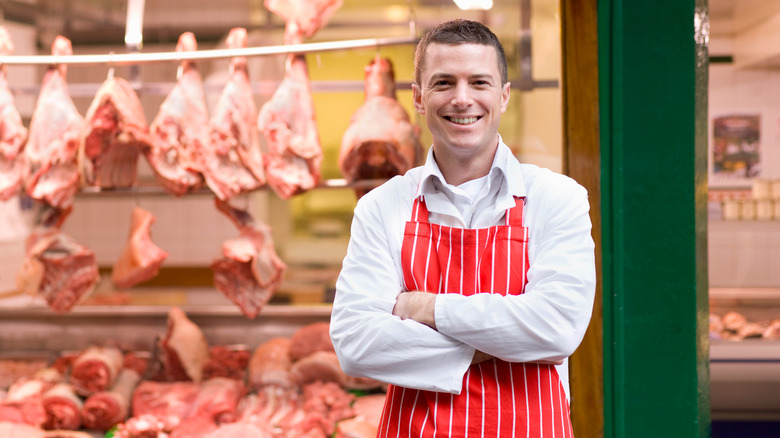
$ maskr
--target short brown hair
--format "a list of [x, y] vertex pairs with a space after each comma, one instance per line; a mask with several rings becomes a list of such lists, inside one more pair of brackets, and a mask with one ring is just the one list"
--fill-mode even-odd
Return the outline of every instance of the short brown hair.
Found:
[[424, 65], [424, 56], [429, 44], [434, 43], [453, 45], [464, 44], [478, 44], [491, 46], [496, 49], [499, 70], [501, 77], [502, 85], [506, 83], [508, 79], [506, 56], [502, 45], [495, 34], [486, 26], [479, 22], [463, 19], [454, 19], [440, 24], [426, 32], [418, 43], [416, 49], [414, 62], [415, 70], [415, 83], [420, 84], [421, 75]]

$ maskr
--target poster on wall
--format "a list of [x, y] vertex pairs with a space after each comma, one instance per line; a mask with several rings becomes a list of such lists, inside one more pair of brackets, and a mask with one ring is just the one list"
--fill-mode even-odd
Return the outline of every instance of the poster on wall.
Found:
[[731, 114], [713, 117], [711, 128], [710, 185], [718, 187], [749, 187], [753, 179], [761, 176], [761, 114]]

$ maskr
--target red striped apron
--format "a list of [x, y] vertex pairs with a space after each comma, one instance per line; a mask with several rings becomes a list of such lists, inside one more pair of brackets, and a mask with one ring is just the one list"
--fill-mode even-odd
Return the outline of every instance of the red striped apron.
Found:
[[[496, 358], [470, 366], [465, 375], [461, 394], [455, 395], [389, 385], [378, 437], [572, 437], [569, 408], [564, 389], [553, 365], [529, 363], [510, 363]], [[422, 198], [416, 198], [411, 220], [406, 223], [402, 251], [402, 266], [406, 290], [471, 295], [479, 292], [523, 294], [528, 268], [528, 229], [523, 226], [524, 198], [517, 198], [515, 207], [508, 209], [505, 224], [483, 229], [462, 229], [428, 223], [428, 211]]]

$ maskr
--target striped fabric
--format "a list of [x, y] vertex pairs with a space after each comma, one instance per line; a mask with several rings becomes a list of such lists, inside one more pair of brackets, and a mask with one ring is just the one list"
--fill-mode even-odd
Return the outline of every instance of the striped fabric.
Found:
[[[572, 438], [567, 397], [553, 365], [529, 363], [510, 363], [495, 358], [470, 367], [464, 376], [463, 391], [458, 395], [417, 390], [389, 385], [378, 437], [517, 437]], [[507, 211], [505, 224], [485, 229], [460, 229], [428, 223], [428, 212], [423, 199], [419, 198], [415, 202], [411, 220], [406, 225], [402, 249], [402, 266], [407, 289], [437, 293], [456, 293], [468, 296], [477, 293], [522, 294], [527, 281], [528, 261], [528, 229], [523, 226], [524, 198], [517, 198], [515, 207]]]

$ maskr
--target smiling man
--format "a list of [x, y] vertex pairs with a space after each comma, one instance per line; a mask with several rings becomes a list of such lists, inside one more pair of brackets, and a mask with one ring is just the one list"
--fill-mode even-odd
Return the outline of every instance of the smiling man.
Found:
[[349, 246], [337, 283], [331, 323], [331, 336], [343, 370], [351, 375], [372, 378], [389, 384], [379, 432], [381, 436], [449, 437], [482, 436], [571, 437], [567, 359], [582, 341], [591, 315], [595, 290], [595, 260], [586, 190], [570, 178], [530, 164], [520, 164], [498, 134], [499, 121], [509, 102], [510, 92], [504, 50], [493, 32], [478, 22], [456, 19], [428, 31], [419, 42], [415, 57], [414, 105], [424, 117], [434, 139], [425, 164], [394, 178], [361, 198], [355, 209]]

